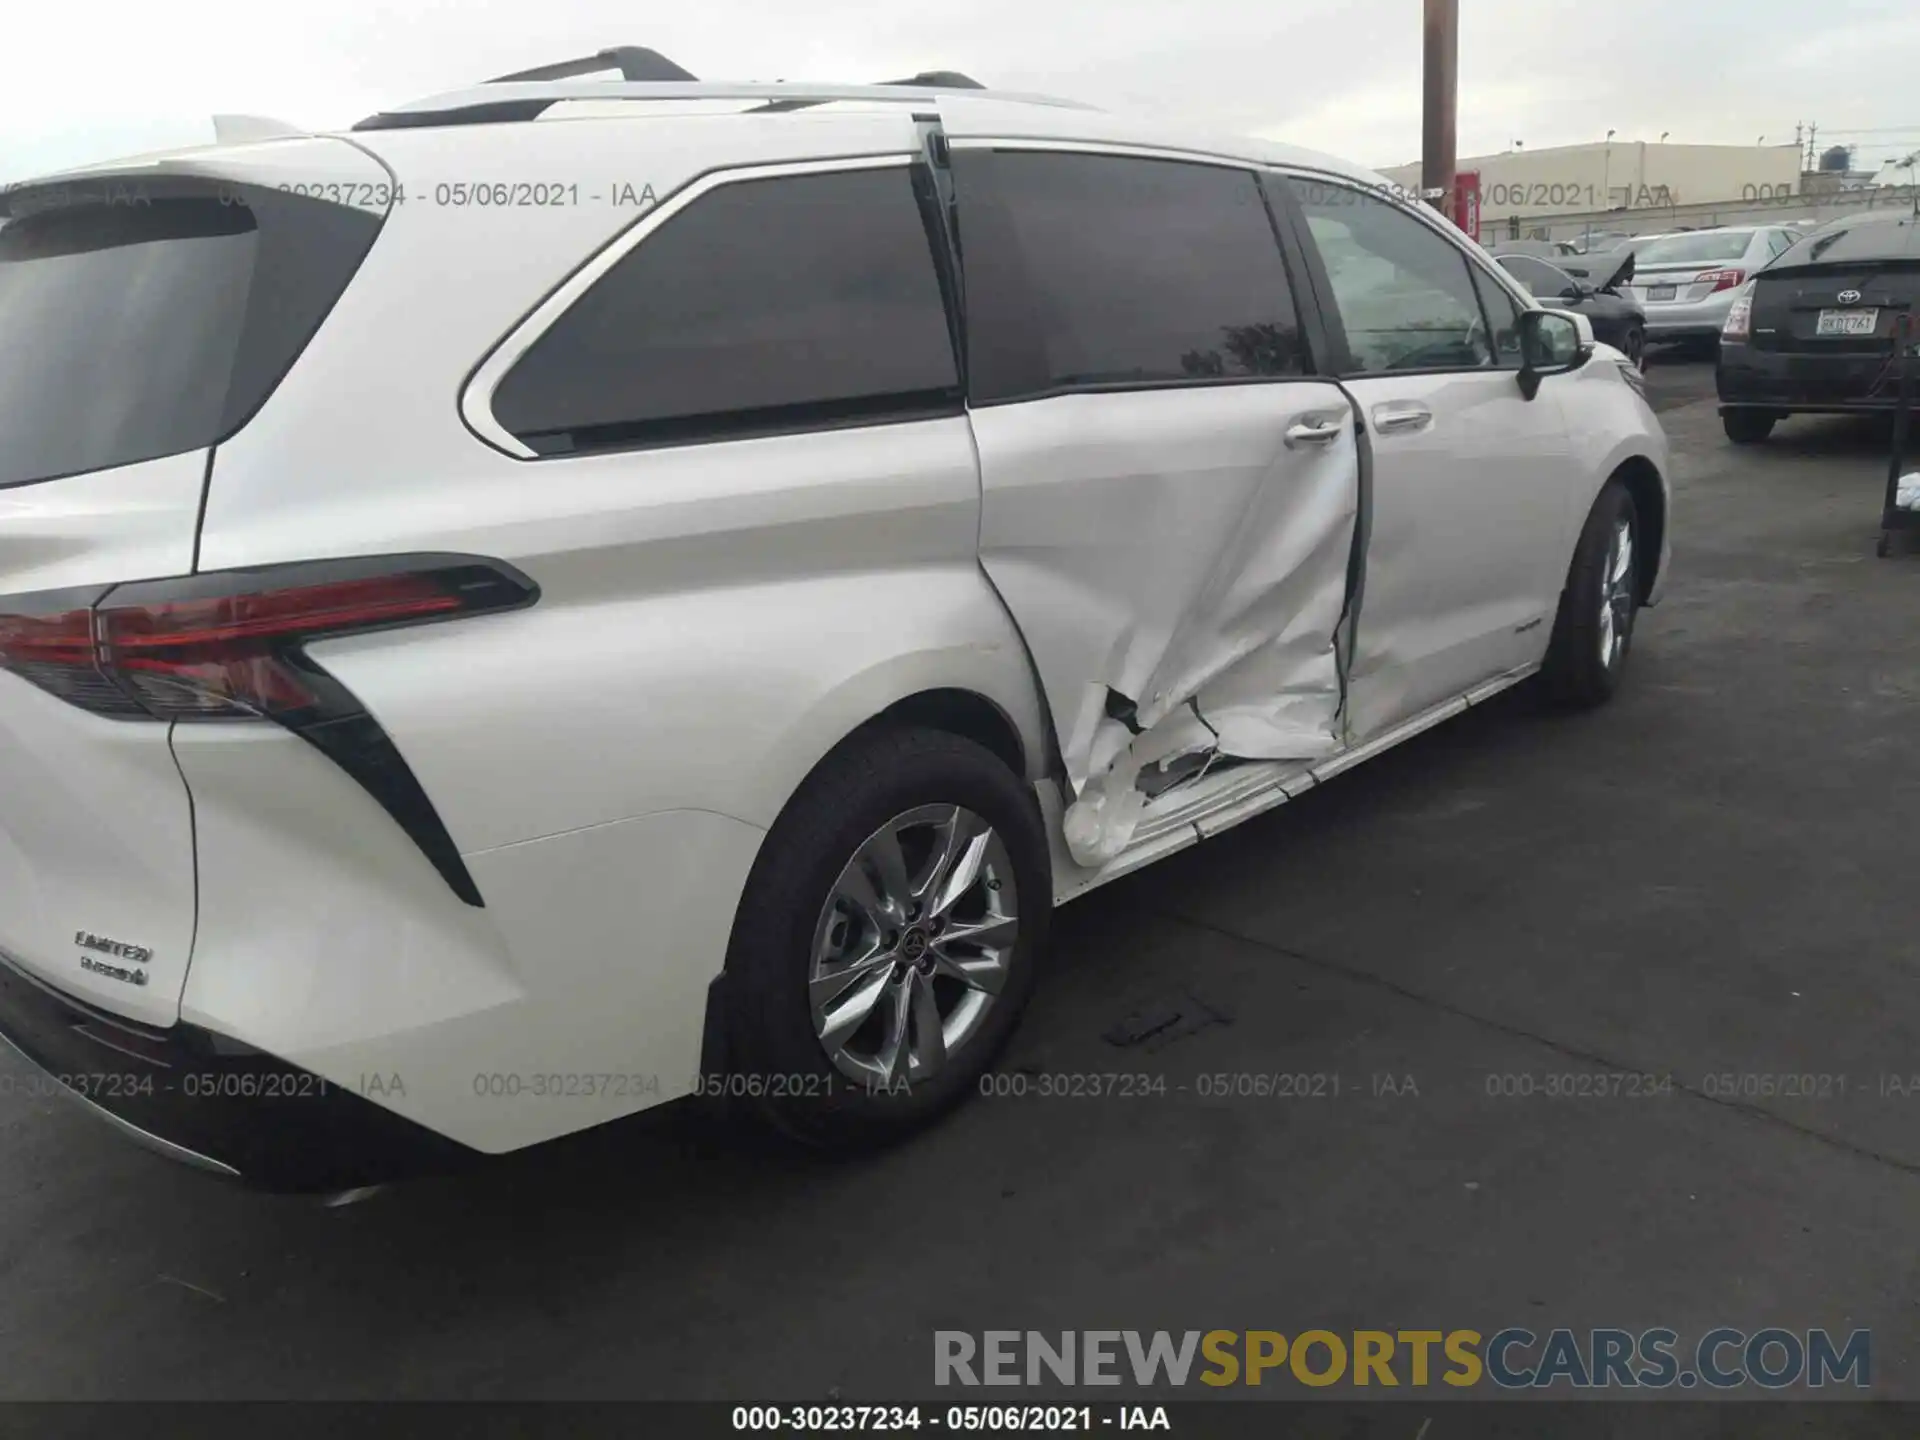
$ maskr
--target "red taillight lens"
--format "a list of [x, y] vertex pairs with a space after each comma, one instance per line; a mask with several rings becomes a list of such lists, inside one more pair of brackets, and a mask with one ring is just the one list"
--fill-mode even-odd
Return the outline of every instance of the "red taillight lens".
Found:
[[145, 711], [96, 665], [92, 608], [72, 608], [74, 596], [68, 595], [43, 609], [29, 596], [9, 607], [0, 602], [0, 668], [18, 675], [59, 698], [94, 713], [132, 719], [145, 718]]
[[464, 903], [485, 903], [438, 813], [387, 733], [348, 688], [305, 653], [307, 641], [531, 605], [540, 595], [532, 580], [498, 561], [438, 554], [302, 563], [119, 585], [102, 591], [47, 592], [0, 601], [0, 666], [76, 707], [113, 719], [175, 721], [269, 718], [330, 757], [389, 812]]
[[81, 708], [117, 718], [176, 720], [295, 717], [329, 704], [324, 678], [299, 649], [308, 640], [528, 604], [537, 592], [527, 580], [496, 563], [455, 556], [420, 557], [418, 567], [390, 560], [291, 565], [260, 572], [208, 575], [114, 587], [89, 607], [57, 610], [29, 605], [12, 612], [0, 601], [0, 666]]
[[40, 663], [65, 664], [92, 662], [92, 611], [82, 608], [46, 615], [22, 614], [0, 614], [0, 661], [10, 665]]
[[111, 601], [101, 609], [109, 631], [102, 639], [118, 648], [177, 653], [197, 648], [230, 646], [282, 638], [289, 633], [313, 634], [332, 630], [357, 629], [461, 610], [463, 601], [430, 576], [398, 575], [127, 608]]
[[1723, 269], [1702, 272], [1695, 277], [1694, 283], [1710, 283], [1714, 287], [1710, 293], [1714, 293], [1743, 284], [1747, 278], [1743, 269]]
[[282, 653], [290, 642], [453, 614], [465, 608], [460, 597], [429, 576], [395, 575], [269, 591], [147, 605], [121, 605], [113, 595], [99, 610], [99, 656], [103, 668], [121, 680], [150, 714], [169, 719], [231, 718], [249, 715], [274, 716], [311, 707], [320, 701]]

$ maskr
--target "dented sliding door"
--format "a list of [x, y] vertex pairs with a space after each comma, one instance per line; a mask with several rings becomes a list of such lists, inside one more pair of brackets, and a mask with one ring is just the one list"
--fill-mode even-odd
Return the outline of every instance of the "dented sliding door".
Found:
[[1321, 758], [1341, 744], [1342, 683], [1335, 643], [1346, 601], [1359, 498], [1352, 407], [1337, 384], [1311, 376], [1285, 265], [1255, 176], [1244, 168], [1189, 161], [960, 142], [954, 152], [965, 275], [972, 412], [983, 485], [981, 563], [1020, 627], [1039, 671], [1073, 792], [1067, 838], [1079, 862], [1097, 866], [1123, 849], [1146, 799], [1140, 771], [1192, 756], [1268, 760]]

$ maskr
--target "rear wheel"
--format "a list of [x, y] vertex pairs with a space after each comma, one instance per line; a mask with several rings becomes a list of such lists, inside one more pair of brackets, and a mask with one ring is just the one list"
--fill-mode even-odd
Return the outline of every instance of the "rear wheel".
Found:
[[1723, 427], [1729, 440], [1737, 444], [1750, 444], [1763, 442], [1768, 438], [1778, 419], [1774, 413], [1768, 411], [1744, 409], [1733, 409], [1722, 411]]
[[1031, 991], [1053, 904], [1043, 821], [1031, 791], [1001, 760], [970, 740], [935, 730], [897, 729], [859, 735], [820, 766], [770, 832], [739, 909], [724, 982], [728, 1069], [723, 1088], [748, 1098], [763, 1117], [794, 1138], [823, 1147], [856, 1148], [893, 1139], [925, 1124], [973, 1090], [1013, 1029]]
[[1556, 703], [1569, 708], [1590, 708], [1605, 703], [1615, 693], [1627, 659], [1639, 598], [1638, 517], [1632, 496], [1618, 479], [1609, 481], [1595, 501], [1577, 544], [1541, 675], [1546, 693]]

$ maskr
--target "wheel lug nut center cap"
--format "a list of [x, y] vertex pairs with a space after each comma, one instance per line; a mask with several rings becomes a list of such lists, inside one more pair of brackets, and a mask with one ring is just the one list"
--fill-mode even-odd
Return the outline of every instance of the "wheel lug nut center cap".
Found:
[[908, 930], [903, 936], [899, 945], [900, 954], [907, 960], [919, 964], [923, 962], [927, 955], [929, 940], [927, 933], [917, 926]]

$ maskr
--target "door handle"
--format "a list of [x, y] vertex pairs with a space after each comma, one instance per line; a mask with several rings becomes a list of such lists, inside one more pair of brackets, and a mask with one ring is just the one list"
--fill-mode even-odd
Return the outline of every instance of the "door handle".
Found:
[[1382, 434], [1413, 432], [1427, 428], [1433, 421], [1433, 412], [1424, 404], [1412, 401], [1385, 402], [1373, 408], [1372, 417], [1375, 430]]
[[1289, 426], [1285, 432], [1284, 439], [1288, 448], [1297, 448], [1303, 445], [1325, 445], [1335, 440], [1343, 433], [1345, 426], [1345, 416], [1322, 417], [1308, 416]]

